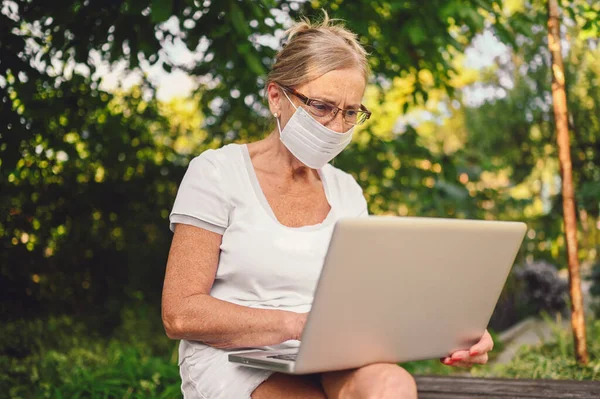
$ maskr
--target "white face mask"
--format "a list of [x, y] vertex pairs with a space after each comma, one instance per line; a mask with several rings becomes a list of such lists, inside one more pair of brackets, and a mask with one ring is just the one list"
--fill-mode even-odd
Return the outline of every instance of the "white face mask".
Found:
[[342, 151], [351, 142], [354, 126], [344, 133], [339, 133], [326, 127], [313, 118], [310, 114], [301, 107], [295, 107], [285, 92], [284, 93], [296, 110], [282, 131], [278, 117], [276, 118], [281, 140], [288, 150], [300, 161], [307, 166], [314, 169], [319, 169], [323, 167]]

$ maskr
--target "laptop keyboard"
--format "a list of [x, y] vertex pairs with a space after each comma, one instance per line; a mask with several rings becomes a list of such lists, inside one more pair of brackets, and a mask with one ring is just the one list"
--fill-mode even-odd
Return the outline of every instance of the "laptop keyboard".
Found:
[[297, 354], [280, 354], [282, 355], [277, 355], [267, 356], [267, 358], [271, 358], [281, 360], [291, 361], [295, 361], [296, 359]]

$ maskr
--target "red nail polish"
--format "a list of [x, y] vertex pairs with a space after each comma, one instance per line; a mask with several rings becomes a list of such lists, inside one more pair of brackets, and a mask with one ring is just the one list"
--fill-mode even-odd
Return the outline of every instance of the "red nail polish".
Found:
[[475, 356], [479, 354], [479, 352], [475, 351], [471, 351], [470, 354], [470, 356]]

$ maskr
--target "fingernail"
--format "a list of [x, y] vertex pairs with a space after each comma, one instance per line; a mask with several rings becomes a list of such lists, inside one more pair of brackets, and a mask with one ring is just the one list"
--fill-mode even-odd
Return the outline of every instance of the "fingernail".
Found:
[[477, 351], [471, 351], [470, 354], [470, 356], [475, 356], [479, 354], [479, 352]]

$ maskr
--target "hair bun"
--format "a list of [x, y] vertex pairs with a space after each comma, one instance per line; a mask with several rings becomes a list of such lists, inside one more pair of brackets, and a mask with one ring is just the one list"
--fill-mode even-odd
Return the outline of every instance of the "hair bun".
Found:
[[366, 80], [369, 73], [369, 68], [365, 50], [358, 41], [356, 34], [345, 28], [342, 23], [338, 23], [339, 19], [331, 19], [324, 9], [322, 18], [314, 22], [306, 18], [301, 19], [286, 30], [280, 43], [282, 49], [275, 55], [275, 61], [267, 78], [267, 84], [272, 82], [291, 87], [316, 78], [332, 70], [356, 67], [363, 72]]
[[285, 38], [284, 42], [286, 44], [296, 36], [304, 32], [310, 31], [310, 30], [315, 28], [308, 19], [303, 18], [301, 21], [297, 22], [293, 25], [286, 31], [284, 36]]
[[301, 18], [298, 22], [294, 23], [285, 33], [283, 42], [282, 47], [286, 44], [296, 36], [300, 35], [306, 32], [316, 29], [333, 27], [335, 25], [331, 22], [342, 21], [337, 19], [331, 19], [326, 11], [322, 9], [323, 14], [323, 18], [318, 22], [313, 23], [309, 19], [305, 17]]

